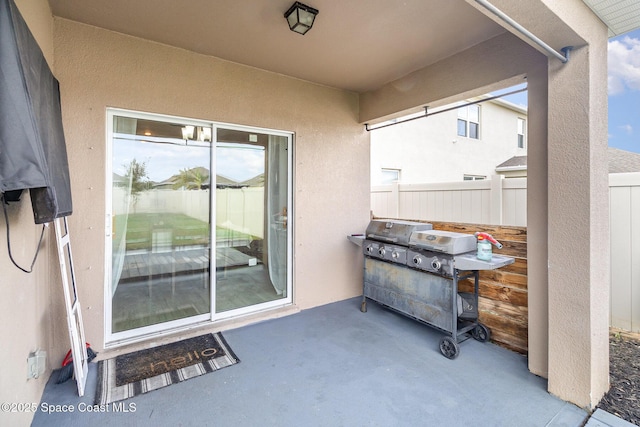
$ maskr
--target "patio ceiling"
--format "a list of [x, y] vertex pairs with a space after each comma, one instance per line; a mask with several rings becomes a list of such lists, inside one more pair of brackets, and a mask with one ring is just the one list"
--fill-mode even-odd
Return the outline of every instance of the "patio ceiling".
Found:
[[[161, 0], [49, 0], [54, 15], [60, 17], [203, 54], [333, 87], [359, 92], [374, 90], [385, 84], [507, 31], [464, 0], [408, 0], [400, 1], [378, 0], [306, 0], [307, 4], [320, 10], [312, 31], [303, 36], [289, 31], [283, 15], [294, 0], [185, 0], [181, 1]], [[640, 2], [628, 0], [583, 0], [608, 26], [611, 37], [640, 27]]]
[[359, 92], [371, 90], [504, 32], [503, 28], [462, 0], [410, 0], [400, 1], [378, 0], [308, 0], [304, 2], [320, 11], [312, 30], [304, 36], [291, 32], [283, 15], [294, 0], [186, 0], [182, 1], [162, 0], [49, 0], [54, 15], [60, 17], [274, 72], [333, 87]]

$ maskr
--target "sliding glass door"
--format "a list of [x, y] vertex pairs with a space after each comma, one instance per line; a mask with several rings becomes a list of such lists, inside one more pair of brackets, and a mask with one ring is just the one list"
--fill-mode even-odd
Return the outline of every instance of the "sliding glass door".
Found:
[[281, 299], [287, 297], [287, 216], [288, 208], [287, 137], [230, 128], [217, 128], [216, 152], [216, 312], [223, 312]]
[[109, 112], [111, 172], [107, 235], [107, 276], [105, 292], [108, 340], [115, 341], [247, 313], [291, 302], [290, 245], [290, 202], [291, 134], [287, 133], [113, 110]]

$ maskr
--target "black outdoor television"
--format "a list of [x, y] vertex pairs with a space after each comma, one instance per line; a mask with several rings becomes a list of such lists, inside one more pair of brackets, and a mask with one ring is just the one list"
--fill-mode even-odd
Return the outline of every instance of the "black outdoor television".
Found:
[[61, 112], [59, 85], [52, 73], [40, 49], [13, 0], [0, 0], [0, 191], [6, 201], [17, 200], [24, 189], [29, 189], [35, 221], [38, 225], [72, 213], [72, 205], [68, 164]]

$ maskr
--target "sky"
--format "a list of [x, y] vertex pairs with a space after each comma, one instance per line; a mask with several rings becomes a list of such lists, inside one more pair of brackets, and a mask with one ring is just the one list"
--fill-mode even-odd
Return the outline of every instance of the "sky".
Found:
[[[609, 39], [608, 54], [608, 138], [609, 146], [620, 149], [640, 153], [640, 29]], [[527, 99], [526, 92], [503, 98], [518, 105], [527, 105]]]
[[640, 153], [640, 30], [636, 30], [609, 40], [608, 55], [608, 81], [609, 123], [609, 146], [617, 148]]
[[[125, 139], [115, 138], [113, 146], [113, 172], [123, 176], [126, 172], [126, 166], [134, 159], [141, 163], [145, 163], [148, 179], [155, 182], [161, 182], [178, 173], [183, 169], [190, 169], [196, 167], [204, 167], [210, 170], [210, 152], [208, 147], [191, 146], [167, 144], [155, 144], [136, 142]], [[241, 183], [264, 172], [264, 149], [258, 149], [248, 145], [235, 144], [218, 146], [216, 152], [217, 174]]]

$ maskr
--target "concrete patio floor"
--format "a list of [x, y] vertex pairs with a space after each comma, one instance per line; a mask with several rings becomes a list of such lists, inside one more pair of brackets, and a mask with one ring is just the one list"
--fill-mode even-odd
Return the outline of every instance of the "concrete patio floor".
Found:
[[[93, 403], [96, 385], [97, 365], [91, 362], [85, 397], [78, 398], [74, 380], [58, 385], [50, 380], [43, 395], [40, 408], [46, 405], [69, 405], [75, 409], [73, 413], [36, 413], [32, 426], [147, 426], [209, 425], [222, 426], [437, 426], [450, 425], [495, 426], [583, 426], [589, 416], [585, 411], [547, 393], [545, 380], [528, 372], [525, 357], [489, 343], [481, 343], [471, 339], [461, 343], [461, 353], [456, 360], [447, 360], [437, 349], [441, 333], [373, 303], [368, 304], [368, 313], [360, 313], [360, 297], [311, 309], [294, 315], [222, 332], [228, 343], [242, 362], [236, 365], [124, 401], [128, 412], [93, 413], [80, 411]], [[622, 425], [591, 418], [589, 426]]]

